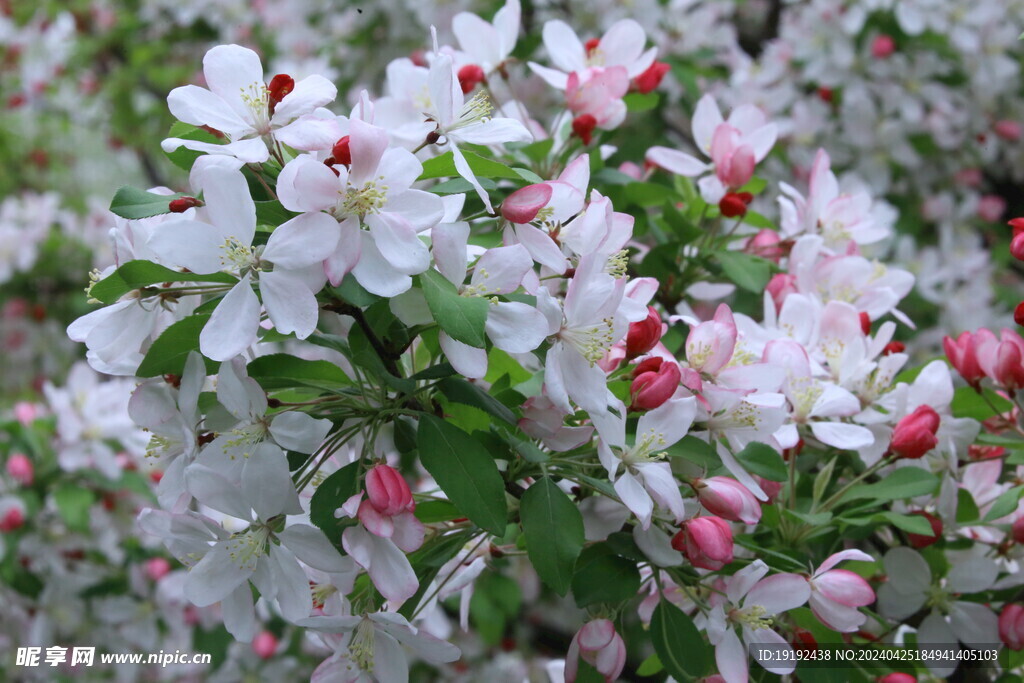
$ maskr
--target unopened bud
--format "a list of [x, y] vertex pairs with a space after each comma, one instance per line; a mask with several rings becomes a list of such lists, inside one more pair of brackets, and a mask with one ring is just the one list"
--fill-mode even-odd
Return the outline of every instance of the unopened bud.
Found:
[[484, 71], [479, 65], [473, 64], [469, 64], [460, 68], [457, 75], [463, 94], [467, 94], [473, 90], [478, 84], [485, 81], [486, 77]]
[[171, 200], [168, 205], [168, 208], [171, 213], [183, 213], [189, 209], [203, 205], [202, 201], [194, 197], [182, 197]]
[[582, 140], [584, 145], [589, 145], [592, 139], [593, 132], [597, 125], [597, 120], [592, 114], [581, 114], [573, 119], [572, 126], [573, 133]]
[[332, 156], [336, 164], [350, 166], [352, 162], [350, 144], [350, 136], [346, 135], [337, 141], [332, 148]]
[[936, 446], [938, 442], [936, 435], [940, 425], [941, 419], [934, 409], [927, 405], [921, 405], [913, 412], [901, 419], [894, 429], [889, 450], [900, 458], [917, 459], [922, 457]]

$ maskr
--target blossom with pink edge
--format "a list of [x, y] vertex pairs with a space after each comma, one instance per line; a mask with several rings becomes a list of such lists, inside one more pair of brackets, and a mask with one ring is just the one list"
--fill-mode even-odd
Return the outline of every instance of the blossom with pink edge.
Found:
[[616, 632], [613, 622], [607, 619], [597, 619], [589, 622], [582, 627], [573, 638], [566, 656], [565, 673], [565, 683], [574, 683], [577, 677], [580, 658], [595, 668], [607, 683], [617, 680], [625, 666], [626, 658], [625, 644], [621, 636]]
[[855, 632], [866, 620], [866, 616], [856, 609], [875, 602], [875, 594], [866, 580], [857, 574], [848, 570], [834, 568], [840, 562], [850, 560], [866, 562], [874, 562], [873, 557], [859, 550], [849, 549], [833, 554], [822, 563], [808, 580], [811, 590], [809, 601], [811, 609], [821, 622], [833, 630], [841, 632]]
[[728, 477], [720, 476], [715, 476], [709, 478], [696, 480], [693, 484], [701, 505], [711, 513], [727, 520], [751, 524], [755, 524], [760, 520], [762, 512], [760, 503], [751, 491], [741, 483]]
[[566, 90], [570, 76], [573, 72], [580, 72], [592, 67], [614, 68], [623, 67], [628, 80], [640, 76], [654, 63], [657, 49], [651, 48], [645, 51], [646, 34], [640, 24], [631, 19], [622, 19], [611, 26], [601, 38], [583, 43], [570, 26], [559, 20], [547, 21], [543, 28], [543, 41], [555, 69], [530, 62], [529, 67], [550, 85], [559, 90]]

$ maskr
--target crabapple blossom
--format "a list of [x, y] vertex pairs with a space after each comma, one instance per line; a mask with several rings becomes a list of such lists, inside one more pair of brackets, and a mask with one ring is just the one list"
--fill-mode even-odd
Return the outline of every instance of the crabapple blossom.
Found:
[[672, 538], [672, 547], [684, 554], [691, 564], [699, 568], [716, 571], [733, 561], [733, 538], [731, 529], [723, 519], [713, 516], [703, 516], [683, 522], [681, 530]]
[[875, 594], [866, 580], [849, 570], [834, 568], [840, 562], [850, 560], [872, 562], [873, 558], [862, 551], [851, 549], [833, 554], [822, 563], [808, 580], [811, 588], [809, 604], [816, 617], [831, 629], [841, 632], [855, 632], [868, 618], [856, 609], [875, 602]]
[[566, 683], [573, 683], [577, 677], [579, 658], [592, 665], [607, 683], [618, 679], [625, 665], [626, 657], [625, 645], [622, 638], [616, 631], [613, 623], [606, 619], [598, 619], [587, 622], [574, 636], [566, 656], [565, 679]]

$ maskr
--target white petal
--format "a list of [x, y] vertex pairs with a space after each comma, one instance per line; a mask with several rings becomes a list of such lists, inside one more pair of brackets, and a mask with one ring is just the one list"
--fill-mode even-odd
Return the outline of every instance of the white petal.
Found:
[[302, 280], [288, 271], [275, 271], [262, 273], [260, 280], [260, 289], [267, 312], [276, 329], [283, 334], [295, 333], [299, 339], [305, 339], [315, 330], [319, 317], [319, 307], [314, 295]]
[[312, 453], [322, 442], [331, 428], [331, 421], [324, 419], [317, 419], [305, 413], [289, 411], [278, 414], [271, 423], [269, 430], [275, 441], [284, 449], [304, 453]]
[[225, 361], [246, 351], [256, 340], [260, 317], [260, 303], [249, 282], [249, 276], [247, 273], [240, 282], [231, 289], [218, 305], [200, 334], [200, 349], [204, 356], [217, 361]]
[[541, 312], [533, 307], [521, 302], [500, 302], [490, 308], [484, 330], [495, 346], [509, 353], [524, 353], [534, 350], [543, 342], [547, 335], [547, 321]]
[[240, 569], [231, 559], [226, 545], [222, 542], [209, 551], [196, 565], [189, 570], [184, 586], [185, 597], [194, 604], [201, 607], [211, 605], [224, 599], [248, 579], [252, 572]]
[[335, 219], [324, 213], [317, 212], [300, 215], [277, 227], [271, 235], [261, 257], [270, 261], [277, 267], [288, 269], [301, 268], [326, 259], [336, 248], [339, 237], [338, 223]]
[[452, 338], [442, 330], [439, 334], [439, 343], [452, 367], [460, 374], [473, 379], [483, 378], [486, 374], [488, 363], [487, 353], [485, 349], [473, 347]]
[[810, 422], [811, 430], [815, 437], [824, 443], [837, 448], [853, 450], [866, 447], [874, 443], [874, 437], [871, 431], [864, 427], [858, 425], [835, 422]]
[[266, 521], [280, 514], [300, 514], [302, 510], [297, 494], [289, 473], [287, 458], [281, 450], [268, 444], [263, 444], [246, 461], [242, 471], [242, 491], [248, 504], [262, 520]]

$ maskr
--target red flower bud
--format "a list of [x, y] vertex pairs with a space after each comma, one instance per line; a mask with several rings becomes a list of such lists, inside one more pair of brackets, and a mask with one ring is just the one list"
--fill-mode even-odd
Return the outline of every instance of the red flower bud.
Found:
[[24, 512], [21, 507], [15, 505], [9, 508], [0, 518], [0, 532], [7, 533], [18, 529], [24, 524], [25, 518]]
[[1019, 325], [1024, 326], [1024, 300], [1015, 307], [1014, 314], [1014, 318], [1015, 322]]
[[520, 224], [529, 223], [535, 219], [540, 211], [546, 206], [551, 199], [553, 192], [552, 186], [547, 183], [539, 183], [526, 186], [517, 190], [508, 196], [501, 205], [501, 212], [503, 217], [513, 223]]
[[655, 347], [661, 338], [663, 325], [660, 315], [653, 307], [648, 306], [648, 316], [643, 320], [630, 324], [626, 339], [626, 356], [627, 360], [643, 355]]
[[834, 91], [830, 88], [823, 86], [818, 86], [817, 92], [818, 98], [827, 103], [832, 103], [834, 99]]
[[1024, 260], [1024, 233], [1014, 235], [1012, 239], [1009, 247], [1011, 255], [1018, 260]]
[[974, 334], [967, 332], [962, 332], [956, 340], [948, 336], [943, 339], [943, 347], [949, 361], [962, 377], [974, 387], [986, 376], [980, 365], [977, 355], [977, 340]]
[[719, 201], [719, 208], [723, 216], [730, 218], [741, 217], [746, 215], [747, 211], [747, 204], [737, 193], [728, 193]]
[[878, 676], [877, 683], [917, 683], [917, 680], [915, 676], [904, 672], [893, 672], [879, 677]]
[[478, 84], [485, 81], [486, 77], [484, 71], [479, 65], [473, 64], [469, 64], [460, 68], [457, 75], [463, 94], [467, 94], [473, 90]]
[[597, 125], [597, 120], [592, 114], [582, 114], [574, 118], [572, 125], [573, 133], [581, 139], [584, 145], [589, 145], [591, 141], [593, 132]]
[[877, 59], [884, 59], [892, 55], [896, 50], [896, 44], [894, 39], [890, 35], [882, 34], [874, 38], [871, 47], [871, 55]]
[[908, 514], [924, 517], [930, 524], [932, 531], [931, 535], [907, 533], [907, 537], [912, 547], [919, 549], [929, 546], [933, 544], [942, 538], [943, 526], [942, 520], [927, 511], [921, 510], [915, 510]]
[[860, 312], [859, 317], [860, 322], [862, 331], [864, 335], [869, 335], [871, 331], [871, 320], [866, 312]]
[[23, 486], [29, 486], [33, 483], [34, 477], [34, 467], [31, 460], [25, 455], [21, 453], [12, 453], [9, 457], [6, 464], [6, 470], [8, 475]]
[[1024, 607], [1019, 604], [1008, 604], [1003, 609], [998, 621], [998, 628], [1000, 639], [1009, 649], [1016, 650], [1024, 649]]
[[350, 144], [350, 136], [346, 135], [337, 141], [332, 148], [332, 156], [336, 164], [350, 166], [352, 162]]
[[936, 435], [939, 428], [941, 419], [934, 409], [927, 405], [921, 405], [915, 411], [901, 419], [894, 429], [889, 450], [900, 458], [917, 459], [922, 457], [936, 446], [938, 442]]
[[585, 41], [584, 46], [587, 54], [589, 55], [593, 53], [598, 47], [601, 39], [596, 38], [592, 38]]
[[630, 391], [632, 398], [631, 410], [638, 411], [652, 410], [660, 406], [672, 397], [679, 385], [681, 377], [680, 367], [674, 362], [663, 362], [657, 372], [646, 372], [636, 377], [631, 384]]
[[674, 536], [671, 542], [672, 547], [683, 554], [696, 567], [711, 570], [718, 570], [733, 561], [733, 537], [731, 529], [725, 520], [714, 516], [706, 516], [692, 519], [683, 524], [680, 531]]
[[1011, 528], [1011, 534], [1014, 541], [1019, 544], [1024, 544], [1024, 515], [1014, 522]]
[[631, 377], [636, 378], [647, 372], [652, 372], [657, 373], [664, 362], [663, 358], [657, 356], [653, 356], [647, 358], [635, 365]]
[[170, 212], [175, 213], [182, 213], [191, 208], [204, 205], [202, 201], [194, 197], [182, 197], [170, 200], [168, 207]]
[[635, 78], [636, 90], [641, 93], [646, 94], [656, 89], [664, 77], [670, 69], [670, 65], [663, 62], [655, 61], [648, 69]]
[[902, 342], [896, 341], [892, 341], [883, 348], [882, 355], [890, 355], [894, 353], [901, 353], [905, 350], [905, 346]]
[[1019, 217], [1010, 220], [1007, 224], [1013, 228], [1013, 235], [1014, 237], [1024, 232], [1024, 217]]
[[286, 74], [275, 75], [268, 86], [268, 95], [271, 108], [276, 104], [282, 101], [286, 96], [292, 92], [295, 86], [295, 82], [293, 78]]

